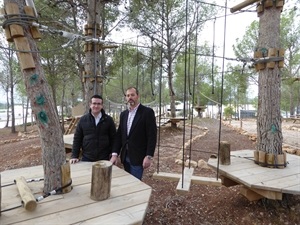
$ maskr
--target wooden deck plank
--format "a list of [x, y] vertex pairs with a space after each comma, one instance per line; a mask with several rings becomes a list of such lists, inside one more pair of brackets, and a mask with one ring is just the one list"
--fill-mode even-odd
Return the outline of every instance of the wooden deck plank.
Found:
[[[72, 220], [72, 224], [80, 223], [94, 218], [97, 223], [102, 222], [102, 216], [107, 219], [106, 215], [110, 214], [117, 215], [124, 215], [128, 224], [138, 223], [142, 224], [145, 213], [150, 197], [152, 189], [150, 187], [118, 167], [113, 166], [113, 173], [111, 185], [111, 196], [106, 200], [97, 202], [92, 200], [90, 197], [91, 168], [93, 163], [79, 163], [71, 166], [71, 174], [73, 173], [74, 177], [72, 177], [74, 185], [72, 191], [66, 194], [50, 196], [38, 203], [36, 210], [32, 212], [28, 212], [23, 208], [19, 208], [2, 213], [0, 220], [0, 225], [11, 224], [60, 224], [62, 220], [64, 224], [71, 224], [70, 218], [76, 217], [78, 219]], [[21, 203], [16, 186], [12, 185], [7, 187], [2, 188], [4, 198], [2, 198], [2, 210], [18, 205]], [[10, 180], [17, 174], [19, 176], [34, 174], [38, 176], [43, 172], [42, 166], [38, 166], [23, 170], [15, 170], [16, 174], [12, 171], [4, 171], [1, 175], [6, 181]], [[29, 183], [30, 189], [36, 192], [43, 189], [43, 181], [36, 183]], [[82, 212], [91, 211], [86, 213], [82, 217]], [[132, 212], [134, 216], [129, 216]], [[115, 224], [118, 220], [113, 220]], [[83, 177], [80, 171], [83, 171]]]
[[[219, 165], [219, 170], [220, 174], [229, 179], [243, 185], [256, 191], [260, 191], [262, 193], [266, 193], [266, 191], [270, 191], [270, 196], [273, 195], [277, 198], [279, 193], [300, 194], [300, 157], [296, 155], [287, 154], [287, 167], [282, 169], [262, 167], [254, 163], [254, 161], [250, 160], [254, 153], [254, 150], [242, 150], [231, 152], [231, 165]], [[208, 165], [217, 171], [217, 159], [209, 159]]]
[[[45, 212], [45, 207], [43, 207], [43, 212], [35, 216], [41, 216], [48, 213], [53, 213], [58, 212], [61, 210], [67, 210], [69, 206], [67, 205], [71, 205], [74, 207], [81, 206], [85, 200], [87, 205], [94, 201], [89, 197], [90, 193], [90, 183], [87, 183], [74, 187], [71, 192], [63, 195], [50, 196], [44, 200], [40, 202], [36, 210], [39, 210], [39, 205], [44, 203], [46, 199], [48, 200], [52, 199], [57, 200], [65, 198], [64, 202], [64, 206], [60, 206], [54, 207], [58, 203], [56, 202], [49, 203]], [[117, 196], [122, 195], [143, 190], [148, 188], [147, 185], [142, 184], [133, 186], [136, 178], [132, 177], [125, 177], [121, 181], [119, 178], [117, 182], [114, 182], [112, 179], [111, 194], [110, 198], [119, 197]], [[17, 205], [20, 205], [21, 202], [19, 198], [19, 202], [12, 204], [8, 204], [11, 202], [7, 200], [6, 208], [2, 207], [2, 209], [10, 208]], [[72, 203], [72, 197], [76, 198], [77, 203]], [[26, 210], [22, 209], [24, 212], [26, 215]], [[81, 194], [83, 196], [76, 196]], [[21, 213], [20, 215], [23, 215], [22, 211]], [[116, 194], [116, 189], [118, 190]]]
[[[138, 206], [128, 207], [127, 209], [120, 212], [115, 212], [105, 215], [101, 217], [101, 224], [130, 224], [140, 225], [142, 224], [139, 218], [144, 217], [147, 209], [147, 204], [143, 203], [145, 204], [136, 205]], [[85, 221], [74, 224], [75, 225], [94, 225], [99, 223], [98, 219], [94, 219], [89, 219]], [[118, 222], [116, 223], [116, 221], [120, 221]]]
[[[20, 225], [22, 224], [27, 225], [29, 221], [31, 224], [70, 224], [79, 223], [91, 219], [95, 219], [98, 223], [102, 223], [102, 218], [100, 219], [101, 216], [116, 212], [124, 208], [129, 210], [130, 207], [135, 206], [140, 206], [142, 211], [144, 209], [143, 204], [147, 202], [151, 192], [152, 191], [148, 189], [140, 192], [139, 197], [136, 193], [132, 193], [125, 196], [121, 195], [113, 199], [109, 199], [105, 201], [93, 201], [89, 203], [81, 204], [81, 206], [74, 207], [67, 210], [58, 211], [55, 213], [47, 213], [46, 215], [35, 217], [35, 218], [14, 223]], [[111, 218], [114, 219], [111, 223], [117, 224], [121, 223], [117, 219]], [[56, 215], [59, 213], [59, 216]]]
[[293, 190], [293, 188], [290, 188], [296, 185], [300, 184], [300, 176], [299, 174], [295, 174], [295, 175], [288, 176], [284, 178], [284, 181], [286, 182], [281, 182], [283, 178], [279, 177], [276, 177], [276, 179], [274, 179], [267, 181], [262, 182], [255, 184], [252, 185], [252, 187], [256, 188], [272, 190], [273, 191], [277, 191], [285, 193], [285, 189], [288, 188], [290, 189], [288, 190]]
[[[191, 183], [194, 184], [208, 185], [215, 186], [222, 186], [221, 181], [219, 178], [218, 180], [214, 177], [205, 177], [197, 176], [193, 175], [191, 178]], [[160, 172], [158, 173], [154, 173], [153, 176], [154, 179], [168, 180], [178, 182], [180, 179], [182, 175], [180, 174], [168, 173], [164, 172]]]
[[181, 176], [177, 186], [176, 191], [179, 194], [185, 194], [185, 192], [189, 191], [191, 184], [191, 179], [194, 169], [195, 168], [189, 168], [185, 167], [184, 170], [184, 176]]

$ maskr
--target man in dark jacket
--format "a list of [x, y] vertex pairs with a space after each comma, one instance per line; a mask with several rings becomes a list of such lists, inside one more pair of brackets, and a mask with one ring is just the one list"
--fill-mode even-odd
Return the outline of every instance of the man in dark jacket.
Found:
[[139, 179], [142, 179], [143, 170], [150, 167], [154, 153], [156, 145], [157, 135], [157, 129], [155, 115], [153, 110], [139, 103], [139, 94], [137, 89], [133, 87], [127, 89], [126, 94], [126, 99], [128, 106], [128, 110], [123, 111], [120, 116], [120, 123], [117, 132], [113, 148], [111, 162], [115, 164], [117, 162], [117, 158], [119, 154], [125, 170], [131, 174]]
[[111, 155], [113, 142], [116, 132], [116, 127], [112, 118], [108, 115], [107, 115], [103, 109], [103, 98], [99, 95], [95, 95], [91, 97], [90, 104], [90, 109], [88, 113], [81, 117], [77, 125], [73, 140], [72, 155], [69, 163], [75, 163], [79, 161], [79, 157], [80, 149], [82, 150], [82, 161], [88, 161], [92, 162], [100, 160], [109, 160]]

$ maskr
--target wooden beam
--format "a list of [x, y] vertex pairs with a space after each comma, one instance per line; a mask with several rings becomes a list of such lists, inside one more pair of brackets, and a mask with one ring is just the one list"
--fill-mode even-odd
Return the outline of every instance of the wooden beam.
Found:
[[[215, 186], [221, 186], [222, 184], [220, 179], [217, 180], [216, 178], [212, 177], [208, 177], [192, 176], [191, 179], [191, 183], [194, 184], [208, 185]], [[168, 180], [177, 182], [180, 180], [181, 176], [181, 174], [168, 173], [164, 172], [158, 172], [160, 173], [155, 173], [153, 174], [153, 178], [163, 180]]]
[[191, 179], [194, 169], [195, 168], [189, 168], [185, 167], [184, 169], [184, 173], [181, 177], [179, 181], [176, 189], [176, 193], [179, 194], [185, 194], [189, 191], [191, 184]]
[[227, 187], [236, 186], [234, 185], [238, 185], [240, 184], [224, 176], [220, 176], [220, 177], [222, 181], [222, 185], [226, 186]]
[[240, 189], [240, 193], [244, 196], [250, 201], [256, 201], [263, 198], [263, 196], [259, 194], [244, 186], [241, 186]]
[[256, 2], [261, 1], [259, 0], [247, 0], [235, 6], [230, 9], [230, 12], [233, 13], [237, 11], [242, 9], [243, 8], [248, 6]]

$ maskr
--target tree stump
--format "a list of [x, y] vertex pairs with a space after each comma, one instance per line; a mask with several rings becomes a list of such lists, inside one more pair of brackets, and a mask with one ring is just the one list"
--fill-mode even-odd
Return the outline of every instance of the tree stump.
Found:
[[111, 186], [112, 168], [112, 164], [110, 161], [102, 160], [97, 162], [92, 166], [92, 172], [91, 189], [90, 198], [96, 201], [99, 201], [107, 199], [110, 195]]
[[[67, 185], [71, 182], [71, 181], [70, 164], [71, 163], [67, 162], [61, 166], [61, 171], [62, 183], [62, 187], [66, 186]], [[72, 190], [72, 186], [70, 185], [62, 189], [62, 193], [65, 193], [63, 194], [70, 192]]]
[[230, 165], [230, 144], [226, 141], [221, 141], [220, 144], [220, 164], [223, 165]]

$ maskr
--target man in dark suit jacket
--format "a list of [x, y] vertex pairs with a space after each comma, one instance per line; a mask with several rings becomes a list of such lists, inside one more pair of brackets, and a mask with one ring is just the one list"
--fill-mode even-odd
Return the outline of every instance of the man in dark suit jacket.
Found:
[[155, 115], [152, 109], [142, 105], [139, 101], [139, 93], [137, 89], [133, 87], [131, 87], [126, 90], [126, 100], [129, 108], [121, 113], [119, 125], [115, 139], [112, 152], [111, 162], [115, 164], [119, 155], [126, 171], [141, 180], [143, 174], [143, 170], [150, 167], [156, 146], [157, 136], [157, 129]]

